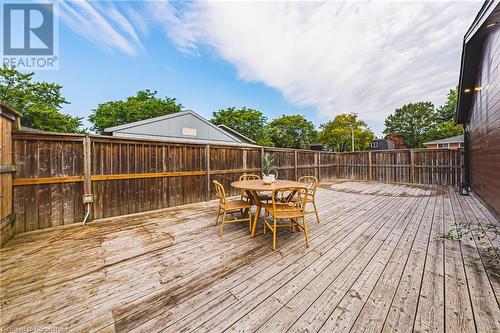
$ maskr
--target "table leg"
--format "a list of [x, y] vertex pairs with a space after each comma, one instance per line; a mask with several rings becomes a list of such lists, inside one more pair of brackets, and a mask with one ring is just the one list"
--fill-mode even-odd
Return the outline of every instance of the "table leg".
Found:
[[[252, 205], [255, 205], [255, 201], [254, 196], [249, 190], [245, 190], [247, 198], [249, 199], [249, 203]], [[245, 216], [247, 216], [249, 211], [249, 210], [247, 207], [243, 212]]]
[[257, 205], [256, 213], [255, 214], [254, 221], [252, 227], [251, 237], [253, 237], [255, 236], [256, 228], [261, 211], [261, 205]]
[[257, 208], [256, 211], [252, 227], [251, 233], [251, 237], [255, 237], [256, 227], [260, 216], [261, 208], [261, 203], [259, 199], [259, 195], [257, 191], [251, 191], [247, 190], [247, 194], [251, 200], [253, 205], [256, 205]]

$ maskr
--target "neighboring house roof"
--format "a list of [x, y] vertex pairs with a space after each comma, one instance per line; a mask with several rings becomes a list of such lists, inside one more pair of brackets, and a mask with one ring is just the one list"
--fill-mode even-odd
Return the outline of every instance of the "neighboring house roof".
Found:
[[221, 125], [216, 125], [220, 128], [239, 138], [243, 141], [246, 141], [247, 143], [256, 144], [254, 143], [256, 142], [231, 128], [223, 124], [219, 124]]
[[460, 136], [455, 136], [443, 139], [426, 142], [425, 141], [424, 145], [434, 144], [453, 143], [460, 143], [464, 142], [464, 135], [458, 135]]
[[48, 132], [38, 129], [28, 127], [24, 126], [21, 126], [20, 131], [26, 132], [39, 133], [48, 133]]
[[486, 0], [464, 37], [462, 52], [461, 66], [458, 93], [458, 103], [456, 117], [456, 121], [461, 124], [467, 123], [469, 120], [473, 98], [477, 75], [480, 70], [480, 66], [483, 50], [482, 46], [485, 38], [492, 29], [498, 29], [500, 25], [500, 2], [496, 0], [494, 1]]
[[216, 126], [206, 119], [191, 110], [185, 110], [180, 112], [112, 127], [106, 128], [102, 133], [115, 136], [162, 140], [174, 142], [205, 144], [216, 144], [254, 146], [252, 141], [241, 134], [227, 127], [223, 128]]

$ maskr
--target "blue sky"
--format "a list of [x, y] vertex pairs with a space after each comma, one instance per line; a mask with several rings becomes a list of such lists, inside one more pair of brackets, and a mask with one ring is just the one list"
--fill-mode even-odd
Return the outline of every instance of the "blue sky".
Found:
[[259, 109], [270, 119], [286, 114], [302, 114], [318, 125], [343, 112], [358, 112], [380, 136], [385, 117], [397, 107], [412, 101], [429, 100], [438, 105], [442, 103], [448, 90], [457, 85], [462, 37], [482, 2], [414, 2], [410, 3], [310, 2], [175, 2], [66, 2], [59, 3], [59, 69], [55, 71], [38, 71], [37, 79], [60, 83], [63, 87], [63, 94], [72, 103], [64, 108], [64, 112], [86, 118], [98, 104], [111, 100], [123, 99], [141, 89], [157, 90], [160, 96], [174, 97], [185, 106], [209, 118], [214, 110], [230, 106], [245, 106]]
[[[99, 104], [111, 100], [123, 99], [142, 89], [157, 90], [159, 96], [175, 97], [184, 107], [194, 110], [209, 119], [213, 111], [230, 106], [242, 107], [246, 106], [260, 110], [270, 119], [286, 114], [302, 114], [316, 123], [326, 120], [316, 117], [313, 107], [300, 107], [288, 102], [278, 90], [270, 88], [259, 82], [251, 82], [239, 79], [236, 70], [231, 64], [223, 60], [207, 46], [201, 47], [196, 54], [183, 52], [177, 49], [160, 29], [152, 29], [141, 41], [145, 48], [132, 55], [113, 49], [109, 49], [101, 44], [83, 36], [66, 25], [63, 20], [59, 20], [59, 69], [55, 71], [36, 71], [36, 79], [60, 83], [63, 87], [63, 95], [72, 103], [64, 107], [64, 112], [86, 118], [92, 109]], [[141, 11], [142, 4], [126, 3], [114, 3], [117, 9], [132, 6]]]

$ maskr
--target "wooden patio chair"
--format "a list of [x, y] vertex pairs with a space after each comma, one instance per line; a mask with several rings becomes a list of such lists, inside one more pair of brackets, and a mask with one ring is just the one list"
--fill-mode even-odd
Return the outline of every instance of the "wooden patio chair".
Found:
[[[276, 241], [277, 229], [281, 227], [286, 227], [292, 230], [300, 229], [304, 232], [306, 247], [309, 246], [307, 227], [305, 219], [305, 206], [307, 195], [307, 189], [300, 187], [280, 187], [282, 188], [275, 189], [272, 194], [272, 203], [263, 204], [263, 208], [265, 209], [264, 224], [264, 234], [267, 228], [273, 232], [273, 250], [276, 250]], [[290, 223], [278, 223], [278, 221], [282, 221], [284, 220], [290, 220]], [[268, 218], [272, 218], [272, 221], [268, 221]], [[302, 220], [302, 224], [298, 222]]]
[[[244, 173], [239, 177], [239, 181], [252, 180], [260, 180], [261, 178], [260, 176], [253, 174], [248, 174]], [[259, 194], [258, 198], [260, 202], [269, 202], [271, 199], [270, 195], [266, 194]], [[241, 199], [243, 200], [250, 201], [250, 199], [247, 194], [246, 191], [242, 190], [241, 193]]]
[[[215, 225], [217, 225], [219, 218], [222, 212], [222, 221], [219, 233], [219, 236], [222, 237], [223, 233], [224, 224], [227, 223], [241, 222], [248, 221], [249, 227], [250, 232], [251, 230], [252, 221], [251, 212], [251, 206], [248, 201], [240, 200], [231, 200], [231, 201], [227, 199], [225, 190], [222, 184], [215, 180], [212, 181], [214, 185], [216, 194], [219, 200], [218, 212], [215, 221]], [[226, 216], [227, 214], [231, 215], [232, 219], [226, 221]], [[233, 214], [239, 211], [241, 215], [239, 218]], [[244, 218], [244, 210], [248, 212], [248, 217]]]
[[306, 201], [306, 205], [308, 204], [312, 204], [314, 209], [309, 211], [305, 210], [305, 214], [310, 214], [314, 213], [316, 215], [317, 221], [319, 224], [320, 222], [319, 216], [315, 200], [315, 195], [319, 182], [317, 178], [313, 176], [303, 176], [298, 179], [298, 181], [303, 183], [305, 184], [307, 188]]

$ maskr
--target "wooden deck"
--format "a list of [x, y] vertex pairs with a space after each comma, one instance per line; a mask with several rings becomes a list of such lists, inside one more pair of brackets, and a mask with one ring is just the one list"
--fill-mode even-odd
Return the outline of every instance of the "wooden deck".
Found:
[[[246, 224], [228, 225], [220, 239], [213, 224], [215, 201], [185, 206], [162, 211], [93, 223], [89, 225], [40, 231], [18, 235], [1, 250], [1, 326], [4, 331], [48, 328], [53, 332], [75, 331], [138, 332], [224, 331], [295, 332], [387, 332], [500, 332], [500, 268], [498, 255], [489, 250], [493, 246], [500, 246], [500, 239], [496, 233], [499, 222], [474, 196], [460, 197], [452, 188], [348, 182], [323, 186], [318, 193], [321, 223], [317, 224], [312, 216], [308, 217], [311, 247], [305, 249], [303, 234], [284, 230], [278, 236], [277, 251], [271, 251], [271, 233], [250, 239]], [[455, 229], [455, 223], [461, 224], [462, 241], [435, 239]]]

